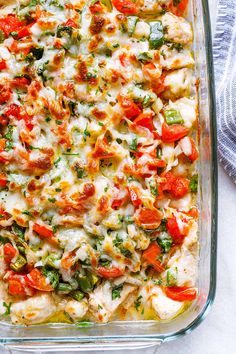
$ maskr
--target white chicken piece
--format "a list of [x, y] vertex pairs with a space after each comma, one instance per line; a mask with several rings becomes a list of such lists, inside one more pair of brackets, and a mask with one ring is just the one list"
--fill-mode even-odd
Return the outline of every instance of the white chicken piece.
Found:
[[167, 278], [167, 272], [169, 272], [169, 274], [175, 278], [175, 282], [177, 286], [190, 286], [190, 287], [195, 285], [197, 274], [197, 261], [196, 256], [195, 256], [191, 253], [187, 247], [183, 246], [181, 248], [177, 250], [174, 254], [169, 260], [167, 264], [168, 269], [164, 272], [161, 274], [164, 282]]
[[184, 305], [184, 303], [183, 302], [175, 301], [167, 297], [161, 289], [160, 287], [156, 286], [153, 289], [152, 301], [151, 299], [153, 309], [155, 310], [160, 319], [164, 320], [168, 320], [174, 317], [180, 312]]
[[84, 317], [87, 312], [88, 308], [88, 303], [87, 299], [85, 299], [81, 301], [71, 300], [67, 303], [64, 310], [72, 319], [74, 321], [80, 320]]
[[133, 35], [137, 38], [144, 38], [142, 37], [148, 38], [150, 34], [150, 28], [149, 24], [143, 21], [138, 21], [136, 25], [135, 30]]
[[184, 96], [189, 96], [194, 86], [195, 80], [193, 77], [192, 72], [190, 69], [186, 68], [181, 68], [183, 69], [173, 71], [166, 75], [164, 82], [165, 87], [167, 88], [165, 92], [163, 93], [163, 97], [166, 99], [171, 99], [175, 100]]
[[124, 284], [122, 289], [120, 292], [120, 296], [112, 300], [112, 285], [108, 280], [98, 287], [96, 288], [94, 292], [90, 294], [89, 303], [89, 309], [92, 314], [98, 321], [103, 323], [107, 322], [121, 304], [126, 300], [127, 296], [133, 292], [137, 287], [133, 285]]
[[163, 45], [160, 49], [161, 56], [160, 57], [160, 62], [162, 67], [168, 70], [173, 70], [180, 69], [186, 67], [191, 67], [194, 65], [194, 61], [193, 57], [191, 53], [188, 49], [185, 49], [180, 47], [180, 51], [170, 45]]
[[56, 310], [56, 306], [51, 295], [49, 294], [43, 294], [24, 300], [14, 303], [11, 307], [11, 315], [10, 313], [12, 323], [17, 324], [23, 324], [27, 325], [38, 324], [46, 321]]
[[141, 0], [140, 3], [140, 13], [143, 14], [157, 14], [161, 12], [163, 10], [162, 5], [168, 6], [168, 4], [170, 4], [172, 0], [160, 0], [156, 1], [150, 0]]
[[197, 118], [197, 103], [195, 99], [183, 97], [178, 100], [174, 102], [169, 101], [169, 107], [168, 105], [167, 109], [174, 109], [178, 111], [183, 119], [184, 123], [183, 123], [187, 128], [191, 128]]
[[164, 28], [166, 28], [165, 38], [170, 41], [173, 42], [183, 44], [187, 44], [191, 43], [193, 39], [193, 35], [192, 30], [190, 23], [185, 20], [184, 18], [176, 16], [169, 12], [166, 13], [166, 14], [161, 17], [161, 20]]

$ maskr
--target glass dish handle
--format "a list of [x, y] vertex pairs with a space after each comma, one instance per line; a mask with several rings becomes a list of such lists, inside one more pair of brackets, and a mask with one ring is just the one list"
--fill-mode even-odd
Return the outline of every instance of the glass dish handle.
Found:
[[[63, 352], [70, 353], [80, 352], [84, 352], [88, 351], [93, 352], [113, 350], [136, 350], [136, 353], [143, 353], [143, 349], [150, 348], [149, 354], [155, 353], [157, 346], [161, 344], [161, 339], [156, 341], [138, 342], [106, 342], [88, 343], [90, 342], [82, 343], [44, 343], [40, 342], [34, 343], [5, 344], [4, 349], [6, 354], [18, 354], [22, 353], [25, 354], [30, 353], [41, 354], [52, 353], [63, 354]], [[1, 347], [0, 350], [1, 353]]]

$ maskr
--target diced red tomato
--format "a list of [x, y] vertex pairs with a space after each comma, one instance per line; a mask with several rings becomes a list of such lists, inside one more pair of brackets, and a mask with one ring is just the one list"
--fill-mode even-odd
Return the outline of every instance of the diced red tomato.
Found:
[[68, 19], [66, 23], [65, 22], [65, 26], [72, 27], [73, 28], [77, 28], [78, 27], [74, 20], [72, 19]]
[[196, 219], [198, 218], [199, 214], [198, 209], [195, 207], [194, 207], [190, 208], [190, 209], [187, 213], [188, 215]]
[[189, 190], [189, 185], [190, 181], [186, 178], [178, 176], [175, 176], [173, 173], [169, 172], [162, 175], [164, 177], [166, 181], [161, 184], [160, 187], [162, 191], [167, 191], [172, 194], [172, 196], [176, 198], [180, 198], [187, 194]]
[[172, 1], [174, 2], [170, 3], [169, 8], [170, 11], [177, 16], [183, 16], [186, 12], [188, 5], [188, 0], [181, 0], [177, 2], [177, 4], [176, 5], [174, 0]]
[[12, 104], [8, 106], [4, 114], [7, 118], [15, 118], [18, 120], [24, 120], [26, 127], [30, 130], [32, 130], [34, 126], [32, 123], [32, 117], [27, 114], [24, 108], [20, 106], [15, 104]]
[[180, 198], [187, 194], [189, 190], [189, 185], [190, 181], [186, 178], [182, 177], [176, 177], [175, 180], [176, 181], [172, 184], [170, 192], [175, 198]]
[[36, 223], [33, 225], [33, 229], [42, 239], [46, 239], [50, 242], [57, 244], [57, 240], [50, 226], [47, 225], [47, 226]]
[[[8, 279], [8, 292], [10, 295], [17, 296], [21, 296], [30, 295], [27, 290], [29, 289], [25, 286], [25, 276], [15, 274], [17, 275], [11, 275]], [[32, 292], [31, 295], [33, 294]]]
[[137, 13], [137, 7], [135, 3], [130, 0], [112, 0], [112, 2], [115, 8], [120, 12], [126, 15], [133, 15]]
[[182, 244], [187, 233], [187, 229], [183, 229], [183, 231], [180, 231], [177, 221], [176, 217], [174, 216], [170, 218], [168, 218], [166, 226], [168, 232], [172, 238], [174, 242], [174, 243], [178, 244]]
[[116, 278], [121, 276], [125, 273], [122, 270], [116, 267], [107, 268], [105, 267], [98, 267], [97, 269], [97, 273], [101, 276], [107, 279], [112, 278]]
[[128, 200], [129, 200], [127, 191], [125, 191], [125, 195], [123, 192], [121, 197], [120, 195], [119, 197], [119, 192], [118, 195], [113, 197], [111, 205], [112, 209], [116, 210], [123, 206]]
[[147, 128], [151, 133], [155, 129], [153, 123], [153, 117], [152, 113], [142, 113], [134, 120], [134, 124]]
[[194, 140], [190, 137], [189, 138], [191, 145], [192, 150], [190, 155], [188, 155], [188, 157], [191, 161], [192, 162], [193, 162], [198, 159], [199, 155], [199, 153], [196, 147]]
[[2, 85], [1, 83], [0, 86], [0, 104], [3, 104], [7, 102], [11, 99], [12, 95], [12, 89], [11, 91], [10, 87]]
[[154, 92], [158, 95], [159, 95], [166, 90], [165, 80], [166, 76], [166, 73], [162, 73], [162, 74], [158, 80], [157, 82], [154, 82], [152, 87]]
[[150, 169], [152, 170], [158, 168], [164, 168], [166, 166], [166, 162], [163, 160], [152, 158], [150, 158], [150, 159], [147, 163]]
[[164, 122], [162, 125], [162, 141], [168, 143], [174, 142], [182, 138], [188, 134], [189, 130], [189, 129], [179, 124], [174, 124], [170, 126], [166, 123]]
[[20, 106], [15, 104], [12, 104], [7, 107], [5, 112], [4, 115], [9, 118], [12, 117], [19, 119], [20, 113]]
[[95, 187], [93, 183], [85, 183], [85, 185], [84, 185], [82, 193], [80, 194], [77, 200], [80, 201], [82, 201], [87, 200], [87, 199], [95, 194]]
[[138, 187], [134, 186], [129, 186], [128, 189], [130, 198], [132, 203], [135, 207], [139, 207], [142, 203], [142, 202], [139, 196], [139, 192]]
[[138, 105], [129, 98], [124, 96], [119, 95], [118, 97], [118, 101], [122, 108], [126, 117], [129, 119], [132, 119], [138, 116], [141, 112], [141, 110]]
[[16, 77], [18, 78], [14, 78], [11, 82], [11, 86], [14, 88], [21, 89], [25, 89], [30, 84], [30, 80], [25, 77]]
[[99, 1], [95, 2], [96, 3], [90, 5], [89, 8], [92, 14], [96, 13], [103, 12], [103, 7], [100, 2], [101, 1]]
[[137, 211], [135, 216], [135, 220], [138, 226], [143, 227], [143, 228], [152, 230], [158, 228], [159, 224], [160, 225], [163, 214], [157, 209], [149, 209], [145, 207], [143, 207]]
[[19, 20], [14, 14], [8, 14], [7, 16], [0, 19], [0, 31], [1, 29], [4, 33], [7, 38], [9, 36], [11, 32], [15, 32], [24, 25], [24, 22]]
[[129, 62], [128, 63], [128, 58], [126, 53], [123, 53], [119, 55], [119, 59], [121, 63], [122, 66], [125, 67], [127, 66]]
[[6, 243], [3, 247], [4, 257], [5, 262], [9, 264], [11, 261], [18, 253], [17, 249], [10, 243]]
[[2, 172], [0, 172], [0, 187], [2, 188], [6, 187], [7, 183], [7, 176]]
[[6, 219], [9, 215], [5, 210], [1, 209], [0, 210], [0, 219]]
[[115, 152], [111, 149], [106, 138], [105, 137], [101, 138], [99, 137], [96, 142], [94, 150], [92, 154], [92, 156], [93, 158], [102, 159], [110, 158], [115, 156]]
[[152, 265], [155, 270], [159, 272], [165, 271], [164, 270], [165, 268], [157, 258], [157, 257], [161, 255], [161, 249], [159, 245], [155, 242], [154, 242], [149, 245], [149, 246], [143, 253], [143, 259], [147, 261], [148, 263], [148, 264]]
[[31, 31], [30, 29], [32, 25], [33, 24], [26, 26], [25, 26], [21, 28], [17, 31], [17, 38], [19, 39], [30, 36], [31, 35]]
[[196, 288], [189, 287], [185, 286], [177, 287], [179, 286], [175, 286], [171, 287], [165, 287], [164, 290], [167, 296], [173, 300], [182, 302], [185, 301], [191, 301], [195, 300], [197, 296], [197, 292]]
[[0, 71], [3, 70], [5, 70], [7, 67], [6, 61], [3, 59], [1, 59], [0, 62]]
[[[98, 199], [97, 204], [97, 211], [103, 214], [105, 214], [109, 209], [109, 198], [105, 195], [103, 195]], [[114, 209], [117, 209], [121, 206], [113, 207], [112, 205], [110, 206]]]
[[54, 290], [54, 289], [47, 281], [46, 277], [41, 273], [39, 269], [35, 268], [34, 268], [26, 277], [25, 279], [27, 284], [31, 287], [37, 290], [49, 292]]

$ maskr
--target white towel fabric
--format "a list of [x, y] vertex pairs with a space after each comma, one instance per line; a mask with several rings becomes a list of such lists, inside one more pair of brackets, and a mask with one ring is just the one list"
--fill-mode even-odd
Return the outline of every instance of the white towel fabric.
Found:
[[213, 52], [215, 76], [216, 92], [216, 106], [218, 126], [218, 149], [219, 159], [226, 171], [236, 184], [236, 0], [219, 0], [216, 27], [213, 44]]

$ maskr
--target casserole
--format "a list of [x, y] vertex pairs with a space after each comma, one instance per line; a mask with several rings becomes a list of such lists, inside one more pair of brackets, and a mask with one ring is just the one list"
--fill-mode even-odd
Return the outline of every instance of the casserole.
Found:
[[[213, 84], [208, 81], [212, 77], [210, 57], [206, 57], [203, 42], [208, 48], [210, 47], [209, 30], [209, 22], [205, 23], [206, 37], [203, 36], [203, 25], [200, 19], [204, 18], [208, 20], [207, 13], [207, 8], [205, 2], [203, 4], [199, 3], [190, 4], [190, 15], [195, 28], [195, 46], [197, 75], [200, 79], [199, 91], [200, 107], [200, 146], [201, 160], [199, 164], [199, 168], [201, 177], [201, 187], [199, 204], [201, 209], [200, 228], [199, 296], [197, 302], [192, 304], [188, 310], [181, 316], [170, 323], [157, 323], [153, 321], [135, 323], [125, 322], [114, 322], [104, 326], [100, 325], [92, 324], [87, 327], [78, 329], [77, 327], [60, 325], [55, 326], [45, 325], [25, 328], [8, 326], [3, 324], [4, 328], [4, 337], [3, 341], [16, 341], [18, 336], [28, 342], [40, 341], [40, 337], [49, 342], [54, 341], [84, 342], [96, 340], [101, 341], [124, 341], [129, 340], [133, 341], [158, 342], [168, 338], [172, 338], [178, 333], [185, 332], [191, 328], [194, 323], [198, 322], [203, 312], [205, 313], [214, 296], [215, 282], [215, 269], [214, 265], [216, 240], [215, 217], [216, 200], [215, 189], [216, 178], [214, 148], [214, 113]], [[129, 336], [125, 333], [129, 330]], [[69, 336], [63, 336], [64, 332]]]

